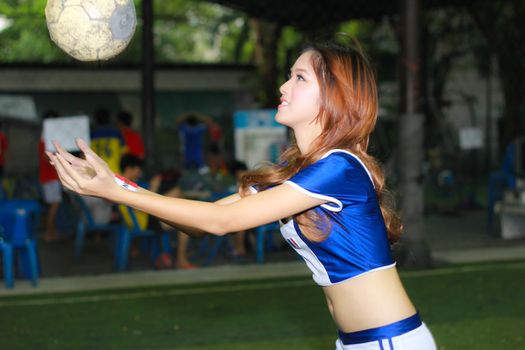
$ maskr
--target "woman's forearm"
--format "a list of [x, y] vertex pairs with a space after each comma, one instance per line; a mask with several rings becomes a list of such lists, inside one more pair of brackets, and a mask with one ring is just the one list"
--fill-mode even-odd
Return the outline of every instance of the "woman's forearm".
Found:
[[206, 235], [209, 234], [209, 233], [199, 229], [193, 227], [185, 226], [171, 222], [167, 220], [163, 220], [159, 218], [159, 220], [168, 225], [193, 237], [201, 237]]
[[[191, 236], [196, 237], [201, 237], [209, 233], [205, 231], [195, 228], [196, 227], [185, 226], [166, 220], [161, 220], [166, 224], [171, 226], [186, 233]], [[227, 205], [238, 201], [241, 197], [237, 192], [226, 197], [220, 199], [214, 202], [215, 204], [222, 205]]]
[[[191, 226], [183, 225], [179, 223], [166, 219], [158, 217], [158, 219], [164, 223], [193, 237], [201, 237], [211, 233], [195, 227], [193, 224]], [[239, 194], [235, 193], [227, 197], [220, 199], [213, 203], [220, 205], [226, 205], [237, 201], [241, 198]], [[163, 197], [167, 195], [168, 197], [177, 198], [176, 196], [172, 196], [168, 194], [161, 195], [153, 191], [147, 190], [141, 187], [137, 187], [137, 193], [147, 194], [152, 196]]]
[[135, 192], [120, 189], [111, 196], [110, 200], [129, 206], [157, 217], [161, 220], [190, 234], [201, 235], [208, 233], [219, 235], [227, 234], [227, 220], [225, 211], [223, 206], [219, 204], [176, 198], [163, 196], [143, 189], [142, 188]]

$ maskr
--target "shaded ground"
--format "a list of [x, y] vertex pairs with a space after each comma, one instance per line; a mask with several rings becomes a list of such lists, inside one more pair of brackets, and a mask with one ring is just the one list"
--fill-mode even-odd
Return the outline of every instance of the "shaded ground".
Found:
[[[525, 259], [525, 239], [509, 240], [500, 239], [498, 232], [488, 233], [486, 229], [486, 212], [482, 210], [466, 210], [454, 215], [426, 215], [425, 220], [425, 231], [427, 242], [438, 260], [451, 254], [462, 255], [464, 251], [481, 250], [500, 248], [508, 248], [509, 254], [516, 247], [523, 250]], [[40, 241], [39, 247], [41, 266], [43, 277], [95, 275], [113, 272], [113, 251], [111, 239], [107, 237], [97, 241], [92, 238], [87, 240], [85, 246], [82, 257], [75, 261], [73, 254], [73, 237], [70, 236], [61, 241], [48, 243]], [[271, 249], [265, 253], [265, 261], [272, 262], [293, 261], [297, 259], [295, 254], [281, 238], [279, 233], [273, 233]], [[253, 252], [245, 259], [241, 261], [233, 259], [227, 246], [223, 244], [223, 248], [212, 264], [213, 266], [224, 264], [246, 264], [255, 263], [255, 258]], [[202, 240], [192, 239], [190, 245], [189, 254], [193, 262], [202, 265], [207, 255], [202, 250]], [[135, 271], [152, 270], [153, 266], [144, 253], [134, 258], [130, 258], [129, 271]], [[500, 255], [505, 260], [505, 250], [497, 250], [496, 261]], [[521, 258], [521, 250], [518, 255], [513, 258]], [[253, 237], [247, 240], [253, 244]], [[213, 242], [211, 237], [209, 243]]]

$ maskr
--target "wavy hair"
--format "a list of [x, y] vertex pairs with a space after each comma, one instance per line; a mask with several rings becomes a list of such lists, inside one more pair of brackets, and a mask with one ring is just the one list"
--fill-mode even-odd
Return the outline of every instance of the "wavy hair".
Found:
[[[318, 80], [320, 92], [320, 111], [315, 121], [320, 123], [322, 132], [314, 141], [308, 153], [302, 155], [297, 145], [293, 144], [282, 153], [280, 164], [268, 166], [249, 172], [242, 177], [240, 191], [243, 196], [249, 193], [249, 186], [255, 185], [262, 189], [283, 183], [302, 169], [317, 161], [328, 151], [334, 149], [343, 149], [352, 152], [365, 164], [371, 174], [387, 230], [389, 242], [394, 243], [399, 239], [402, 228], [400, 218], [386, 198], [385, 176], [382, 168], [377, 160], [367, 153], [369, 137], [376, 124], [378, 109], [377, 87], [373, 70], [357, 42], [352, 47], [342, 46], [334, 43], [322, 44], [311, 44], [305, 47], [302, 52], [311, 52], [312, 65]], [[326, 238], [330, 232], [327, 217], [312, 208], [293, 217], [299, 225], [303, 233], [309, 240], [319, 242]]]

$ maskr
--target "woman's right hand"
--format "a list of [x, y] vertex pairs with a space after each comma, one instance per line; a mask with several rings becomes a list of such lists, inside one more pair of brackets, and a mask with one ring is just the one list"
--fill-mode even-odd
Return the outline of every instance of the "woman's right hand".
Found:
[[59, 176], [61, 183], [68, 189], [82, 195], [87, 195], [111, 199], [113, 193], [120, 189], [115, 180], [115, 176], [106, 163], [93, 151], [89, 147], [83, 139], [77, 139], [76, 143], [85, 156], [85, 160], [77, 157], [68, 152], [57, 142], [53, 142], [57, 151], [55, 154], [47, 153]]

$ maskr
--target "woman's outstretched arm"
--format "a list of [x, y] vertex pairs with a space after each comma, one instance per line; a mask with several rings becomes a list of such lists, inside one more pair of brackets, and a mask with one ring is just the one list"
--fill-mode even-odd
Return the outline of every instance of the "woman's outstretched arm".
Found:
[[[196, 237], [200, 237], [204, 235], [208, 234], [208, 232], [192, 227], [181, 225], [168, 220], [163, 219], [165, 220], [159, 219], [163, 222], [191, 236]], [[238, 194], [234, 194], [218, 200], [213, 203], [220, 205], [225, 205], [230, 204], [240, 199], [242, 197]]]
[[178, 226], [190, 227], [202, 231], [218, 235], [248, 229], [289, 217], [326, 202], [325, 200], [314, 198], [295, 189], [285, 184], [238, 200], [228, 204], [211, 203], [163, 196], [143, 190], [132, 192], [121, 187], [114, 181], [114, 175], [107, 166], [82, 140], [77, 143], [86, 156], [85, 163], [81, 163], [73, 156], [56, 144], [57, 154], [49, 154], [52, 161], [64, 186], [69, 189], [80, 194], [100, 197], [130, 206]]

